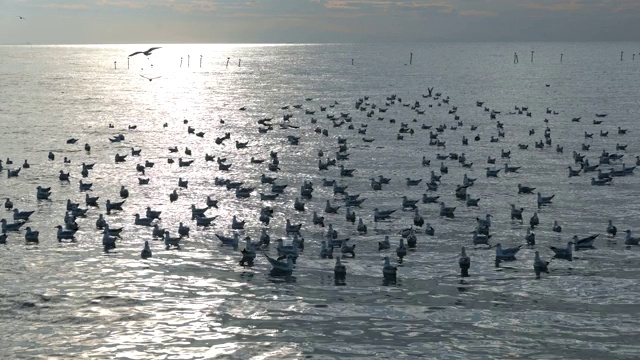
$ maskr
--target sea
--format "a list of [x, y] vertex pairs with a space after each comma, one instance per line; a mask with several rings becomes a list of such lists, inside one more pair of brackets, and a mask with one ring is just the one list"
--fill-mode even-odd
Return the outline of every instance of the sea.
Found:
[[[19, 232], [9, 232], [0, 254], [0, 359], [639, 359], [640, 249], [625, 245], [624, 230], [640, 236], [640, 188], [637, 174], [613, 179], [609, 186], [591, 186], [595, 172], [568, 177], [568, 166], [577, 169], [574, 151], [597, 165], [602, 151], [624, 155], [621, 160], [601, 165], [603, 172], [636, 165], [640, 135], [639, 43], [391, 43], [387, 44], [163, 44], [47, 46], [0, 46], [0, 159], [5, 170], [31, 164], [16, 177], [0, 176], [0, 201], [10, 197], [16, 209], [35, 212]], [[327, 230], [311, 222], [314, 211], [355, 247], [355, 258], [342, 258], [348, 272], [343, 283], [334, 282], [334, 259], [320, 259], [320, 244]], [[303, 248], [291, 277], [272, 276], [265, 254], [277, 258], [276, 239], [292, 242], [284, 230], [286, 220], [302, 225]], [[93, 183], [91, 196], [99, 196], [99, 208], [89, 207], [86, 218], [79, 218], [75, 242], [57, 242], [55, 226], [63, 225], [67, 199], [86, 207], [78, 181]], [[134, 214], [144, 215], [147, 207], [163, 212], [158, 224], [175, 235], [180, 222], [191, 228], [180, 250], [166, 250], [162, 241], [152, 239], [152, 228], [134, 225]], [[486, 214], [493, 215], [490, 244], [521, 248], [514, 261], [495, 264], [495, 248], [472, 245], [472, 231]], [[402, 208], [402, 197], [419, 200], [426, 193], [457, 209], [452, 219], [439, 216], [440, 205], [418, 202], [419, 213], [436, 231], [432, 237], [413, 223], [415, 211]], [[334, 179], [365, 202], [351, 209], [368, 228], [364, 235], [346, 220], [344, 199], [321, 181]], [[597, 234], [595, 249], [575, 251], [573, 261], [554, 259], [550, 246], [565, 247], [575, 234], [581, 238]], [[258, 242], [262, 228], [267, 228], [272, 244], [258, 252], [254, 267], [239, 266], [245, 236]], [[113, 228], [124, 227], [116, 249], [105, 254], [95, 222], [101, 213]], [[339, 139], [347, 139], [349, 159], [337, 163], [354, 170], [353, 177], [342, 177], [338, 166], [320, 172], [317, 161], [336, 157]], [[219, 202], [206, 215], [218, 216], [211, 227], [197, 227], [189, 207], [204, 207], [207, 195]], [[401, 229], [416, 228], [417, 246], [400, 263], [396, 255]], [[238, 251], [222, 245], [215, 235], [232, 236], [232, 216], [246, 221]], [[480, 203], [470, 208], [453, 194], [465, 175], [478, 180], [466, 191]], [[277, 177], [276, 183], [289, 186], [273, 201], [261, 201], [259, 193], [271, 193], [271, 186], [259, 183], [261, 174]], [[249, 198], [236, 198], [234, 191], [214, 184], [217, 177], [255, 188]], [[302, 213], [292, 206], [304, 181], [312, 182], [314, 190]], [[544, 196], [556, 195], [550, 205], [537, 208], [536, 195], [518, 195], [517, 184], [533, 187]], [[105, 200], [118, 201], [121, 185], [130, 191], [122, 210], [105, 215]], [[534, 211], [539, 216], [535, 246], [526, 246], [524, 237]], [[549, 273], [536, 280], [533, 268], [535, 250], [549, 263]], [[471, 260], [470, 277], [461, 278], [457, 260], [464, 245]], [[397, 269], [397, 282], [388, 283], [381, 275], [385, 255]], [[485, 169], [506, 165], [520, 167], [517, 173], [500, 172], [498, 178], [486, 178]], [[389, 221], [374, 222], [373, 209], [396, 210]], [[40, 232], [38, 245], [25, 245], [25, 226]], [[268, 205], [275, 211], [268, 227], [258, 221], [260, 210]], [[437, 191], [426, 189], [432, 171], [438, 176], [447, 167]], [[392, 180], [379, 191], [372, 190], [370, 179], [382, 175]], [[217, 162], [205, 162], [205, 153], [233, 164], [229, 171], [220, 171]], [[36, 201], [36, 186], [51, 187], [50, 201]], [[272, 118], [273, 130], [259, 134], [258, 119]], [[463, 153], [471, 168], [462, 167], [459, 161], [435, 157]], [[271, 151], [278, 153], [280, 171], [267, 170]], [[522, 223], [511, 219], [511, 204], [524, 209]], [[140, 255], [145, 240], [150, 242], [153, 256], [143, 261]], [[548, 127], [553, 144], [535, 149]], [[96, 165], [87, 178], [80, 176], [81, 163]], [[142, 175], [135, 168], [147, 160], [156, 164]], [[324, 214], [326, 201], [340, 207], [337, 214]], [[390, 237], [391, 250], [378, 251], [378, 242]], [[429, 146], [432, 131], [447, 147]], [[616, 238], [606, 233], [608, 219], [618, 228]], [[190, 167], [178, 167], [178, 158], [196, 160]], [[70, 172], [70, 182], [58, 181], [59, 171]], [[128, 154], [125, 163], [114, 163], [115, 154]], [[12, 213], [1, 208], [0, 216], [12, 223]], [[327, 117], [333, 115], [346, 121], [339, 127]], [[407, 186], [406, 178], [423, 180], [418, 186]], [[160, 46], [149, 55], [127, 55]], [[554, 220], [563, 227], [561, 234], [551, 231]], [[168, 196], [175, 188], [180, 198], [171, 203]], [[287, 136], [300, 137], [298, 146], [289, 144]], [[178, 188], [178, 178], [188, 180], [188, 188]], [[149, 185], [138, 185], [138, 177], [149, 178]], [[140, 157], [131, 156], [131, 148], [142, 149]], [[234, 142], [248, 142], [247, 148], [237, 149]], [[431, 86], [439, 98], [426, 97]], [[501, 151], [511, 151], [511, 158], [501, 158]], [[188, 134], [188, 126], [205, 136]], [[109, 141], [122, 133], [124, 142]], [[230, 139], [216, 143], [227, 132]]]

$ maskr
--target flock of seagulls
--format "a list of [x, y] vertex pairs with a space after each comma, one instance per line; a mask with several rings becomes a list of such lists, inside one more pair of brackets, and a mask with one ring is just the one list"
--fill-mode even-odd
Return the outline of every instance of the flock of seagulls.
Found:
[[[398, 275], [398, 266], [392, 263], [394, 250], [398, 265], [410, 261], [412, 252], [419, 251], [419, 243], [426, 243], [438, 233], [433, 225], [439, 218], [456, 220], [456, 210], [461, 206], [480, 210], [484, 198], [471, 196], [475, 186], [486, 179], [527, 172], [527, 165], [515, 166], [509, 163], [513, 151], [527, 151], [529, 144], [520, 144], [517, 149], [502, 149], [493, 157], [489, 156], [484, 169], [485, 179], [464, 174], [453, 194], [442, 192], [442, 183], [456, 183], [449, 174], [449, 168], [457, 166], [469, 172], [484, 165], [470, 163], [464, 153], [445, 152], [447, 145], [441, 135], [446, 132], [465, 132], [459, 137], [463, 146], [482, 141], [477, 124], [466, 124], [457, 113], [457, 106], [448, 105], [452, 99], [431, 90], [419, 100], [408, 101], [396, 95], [388, 96], [377, 103], [365, 96], [354, 101], [355, 115], [348, 112], [333, 113], [337, 102], [315, 108], [312, 97], [305, 99], [306, 104], [283, 105], [284, 114], [281, 120], [265, 118], [256, 121], [256, 131], [260, 134], [278, 131], [287, 133], [285, 142], [291, 149], [299, 146], [303, 129], [292, 120], [309, 121], [317, 136], [328, 138], [331, 129], [342, 128], [333, 148], [318, 149], [316, 178], [304, 179], [300, 184], [282, 183], [278, 176], [284, 166], [280, 159], [292, 154], [264, 150], [264, 158], [251, 157], [250, 165], [263, 169], [262, 175], [251, 183], [223, 177], [234, 165], [228, 158], [207, 154], [193, 154], [187, 143], [168, 146], [163, 163], [148, 161], [132, 165], [145, 149], [127, 145], [131, 151], [123, 154], [111, 149], [115, 164], [135, 167], [140, 188], [147, 185], [158, 168], [164, 166], [188, 167], [212, 163], [218, 168], [212, 185], [228, 190], [230, 195], [241, 201], [258, 197], [262, 207], [258, 219], [241, 219], [235, 214], [225, 233], [214, 233], [221, 246], [237, 254], [239, 267], [253, 266], [260, 261], [270, 264], [272, 276], [292, 276], [299, 261], [305, 256], [334, 259], [333, 273], [336, 283], [345, 283], [349, 265], [342, 260], [357, 261], [357, 251], [381, 252], [381, 275], [385, 282], [394, 283]], [[88, 181], [95, 164], [82, 162], [81, 153], [76, 153], [80, 167], [77, 174], [60, 170], [57, 181], [68, 184], [77, 178], [78, 193], [83, 202], [67, 199], [64, 218], [56, 228], [55, 239], [60, 242], [77, 241], [78, 218], [95, 217], [95, 230], [100, 232], [104, 253], [112, 252], [127, 235], [126, 227], [112, 227], [110, 217], [128, 207], [127, 200], [136, 195], [136, 189], [123, 187], [108, 199], [89, 195], [101, 184]], [[367, 130], [377, 124], [398, 129], [393, 138], [402, 142], [406, 136], [421, 136], [435, 149], [428, 155], [417, 155], [413, 166], [424, 168], [425, 178], [390, 178], [380, 174], [370, 178], [360, 177], [358, 167], [349, 167], [349, 152], [356, 143], [373, 143], [376, 139], [367, 135]], [[468, 247], [495, 248], [495, 266], [517, 260], [516, 256], [523, 247], [535, 249], [533, 268], [536, 278], [549, 273], [551, 263], [543, 259], [536, 240], [535, 230], [543, 226], [563, 235], [562, 225], [541, 220], [537, 211], [528, 214], [514, 203], [504, 207], [514, 225], [522, 224], [524, 233], [521, 239], [514, 238], [510, 247], [490, 241], [496, 230], [490, 213], [477, 217], [472, 224], [458, 224], [469, 229], [469, 236], [457, 259], [461, 278], [473, 275], [473, 263], [467, 252]], [[207, 195], [202, 208], [195, 204], [190, 205], [191, 224], [179, 223], [173, 233], [162, 220], [162, 211], [150, 208], [138, 209], [131, 222], [134, 226], [148, 227], [148, 236], [140, 240], [142, 260], [151, 258], [157, 243], [162, 243], [165, 250], [180, 250], [189, 239], [191, 227], [205, 232], [217, 225], [217, 217], [209, 214], [218, 208], [218, 200]], [[615, 150], [601, 152], [595, 164], [590, 164], [586, 154], [573, 151], [568, 177], [583, 177], [587, 172], [592, 186], [615, 186], [617, 177], [632, 176], [639, 160], [631, 168], [624, 164], [626, 145], [620, 144], [628, 130], [618, 128]], [[1, 219], [0, 243], [15, 242], [21, 233], [27, 245], [38, 244], [42, 239], [30, 220], [35, 211], [23, 209], [10, 198], [5, 198], [4, 206], [13, 220]], [[372, 213], [361, 212], [363, 202], [377, 204], [375, 195], [391, 183], [403, 184], [408, 189], [425, 189], [421, 197], [400, 196], [394, 208], [375, 207]], [[507, 112], [491, 109], [479, 101], [474, 105], [484, 109], [487, 124], [495, 125], [496, 135], [484, 141], [498, 143], [508, 134], [501, 119], [510, 116], [533, 117], [528, 107], [518, 106]], [[592, 249], [600, 234], [581, 236], [574, 234], [565, 245], [549, 246], [554, 259], [572, 261], [574, 251]], [[519, 184], [511, 191], [524, 202], [531, 202], [539, 210], [554, 207], [555, 194], [545, 194], [542, 187], [530, 184]], [[298, 224], [287, 218], [283, 229], [270, 227], [272, 219], [282, 213], [273, 208], [273, 201], [284, 197], [296, 213], [306, 214], [309, 220]], [[440, 124], [419, 123], [418, 119], [431, 107], [447, 107], [450, 118]], [[383, 222], [397, 230], [369, 244], [358, 241], [358, 235], [364, 235]], [[33, 167], [25, 160], [21, 167], [10, 167], [14, 162], [8, 158], [4, 164], [0, 160], [0, 170], [5, 170], [8, 178], [17, 181]], [[175, 180], [177, 186], [167, 191], [166, 202], [175, 203], [189, 187], [189, 180], [181, 177]], [[416, 118], [399, 124], [393, 117], [386, 116], [387, 110], [393, 106], [413, 111]], [[553, 149], [551, 121], [546, 118], [543, 138], [534, 145], [541, 150]], [[341, 184], [344, 179], [352, 179], [370, 188], [369, 197], [349, 191], [350, 186]], [[38, 201], [50, 201], [55, 194], [48, 184], [36, 187], [35, 195]], [[226, 146], [235, 135], [226, 133], [211, 140], [211, 146]], [[254, 145], [238, 138], [231, 145], [239, 155]], [[197, 131], [185, 119], [182, 124], [188, 135], [205, 138], [207, 131]], [[617, 230], [611, 220], [601, 228], [611, 241], [617, 238]], [[249, 222], [260, 224], [261, 230], [254, 240], [244, 232]], [[625, 246], [638, 246], [639, 240], [626, 228]], [[434, 205], [438, 215], [428, 222], [421, 213]], [[334, 194], [332, 198], [316, 200], [318, 186]], [[401, 224], [397, 215], [406, 212], [413, 214], [411, 225]], [[124, 145], [127, 139], [123, 133], [109, 138], [110, 144]], [[310, 229], [322, 229], [323, 238], [304, 238]], [[84, 140], [69, 138], [65, 145], [75, 148]], [[51, 151], [46, 158], [53, 167], [59, 155]], [[340, 233], [335, 225], [344, 223], [353, 228]], [[94, 151], [88, 138], [83, 148], [87, 155]], [[285, 236], [272, 243], [270, 235], [278, 232]], [[156, 47], [130, 54], [150, 55]], [[559, 113], [547, 108], [546, 115], [558, 117]], [[564, 148], [557, 143], [555, 153], [564, 154]], [[589, 151], [589, 145], [585, 143], [579, 151]], [[137, 125], [129, 125], [129, 131], [137, 131]], [[536, 129], [529, 129], [529, 136], [536, 135]], [[579, 123], [582, 117], [575, 117], [572, 122]], [[584, 132], [585, 140], [594, 135]], [[601, 132], [600, 137], [607, 137], [609, 133]], [[505, 163], [496, 166], [497, 158]], [[73, 160], [65, 157], [64, 165]], [[607, 114], [596, 114], [598, 120]]]

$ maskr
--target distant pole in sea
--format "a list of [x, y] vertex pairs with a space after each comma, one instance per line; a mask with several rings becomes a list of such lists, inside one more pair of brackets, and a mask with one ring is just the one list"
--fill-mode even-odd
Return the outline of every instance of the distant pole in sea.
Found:
[[117, 61], [114, 61], [114, 69], [117, 69]]
[[413, 53], [410, 53], [410, 59], [409, 64], [412, 65], [412, 63]]
[[127, 61], [127, 69], [129, 69], [129, 62], [130, 58], [128, 56]]
[[238, 66], [239, 68], [241, 65], [241, 59], [239, 59]]
[[202, 66], [202, 60], [203, 56], [201, 54], [200, 56], [200, 69]]
[[352, 57], [351, 61], [352, 67], [354, 64], [354, 60]]
[[635, 52], [632, 56], [632, 59], [634, 62], [635, 58]]
[[188, 55], [188, 67], [190, 67], [190, 55]]
[[561, 64], [563, 61], [563, 55], [561, 52], [560, 60]]
[[514, 53], [514, 64], [516, 64], [520, 61], [518, 61], [518, 57], [517, 53]]
[[180, 59], [180, 69], [182, 66], [183, 60], [182, 56]]
[[534, 51], [531, 51], [531, 63], [533, 63], [534, 57]]
[[620, 61], [623, 61], [623, 51], [621, 51]]
[[228, 57], [227, 60], [226, 67], [228, 67], [230, 59], [230, 57]]

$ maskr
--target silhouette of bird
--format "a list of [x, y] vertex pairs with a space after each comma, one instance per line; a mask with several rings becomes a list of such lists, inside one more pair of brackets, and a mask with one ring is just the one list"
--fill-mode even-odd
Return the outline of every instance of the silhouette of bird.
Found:
[[142, 77], [150, 81], [150, 83], [153, 79], [157, 79], [162, 77], [161, 76], [153, 77], [152, 78], [144, 76], [145, 75], [139, 75]]
[[134, 56], [138, 54], [143, 54], [146, 56], [150, 56], [152, 51], [153, 51], [162, 47], [153, 47], [145, 51], [138, 51], [133, 53], [129, 55], [129, 57]]
[[20, 20], [27, 20], [25, 17], [19, 16], [18, 16]]

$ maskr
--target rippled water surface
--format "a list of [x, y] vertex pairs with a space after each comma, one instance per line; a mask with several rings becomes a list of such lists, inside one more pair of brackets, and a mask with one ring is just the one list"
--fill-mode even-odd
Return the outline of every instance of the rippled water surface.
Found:
[[[596, 164], [601, 150], [625, 154], [613, 167], [632, 166], [640, 153], [638, 87], [640, 60], [619, 61], [619, 51], [630, 54], [639, 44], [530, 44], [334, 45], [247, 46], [165, 45], [150, 57], [131, 57], [127, 70], [127, 54], [146, 46], [0, 47], [0, 159], [12, 158], [15, 168], [27, 158], [32, 166], [15, 178], [0, 177], [0, 198], [10, 197], [19, 210], [37, 210], [27, 225], [40, 232], [40, 245], [24, 245], [24, 231], [9, 234], [6, 245], [0, 245], [0, 350], [2, 358], [241, 359], [353, 358], [410, 359], [636, 359], [640, 351], [637, 338], [640, 261], [637, 247], [626, 247], [620, 234], [628, 228], [640, 234], [638, 175], [616, 178], [610, 187], [591, 187], [588, 174], [568, 179], [567, 165], [575, 166], [571, 153], [577, 150]], [[252, 268], [239, 267], [240, 253], [220, 245], [214, 234], [232, 235], [231, 218], [234, 214], [248, 223], [241, 235], [260, 238], [259, 210], [268, 204], [276, 210], [268, 227], [273, 243], [263, 252], [276, 257], [274, 239], [284, 236], [285, 219], [301, 224], [305, 246], [291, 278], [270, 277], [267, 260], [261, 254]], [[419, 204], [420, 213], [436, 230], [434, 237], [418, 234], [418, 246], [398, 265], [395, 253], [400, 230], [413, 224], [413, 212], [398, 210], [390, 222], [373, 222], [373, 208], [400, 209], [403, 194], [416, 200], [424, 194], [431, 169], [440, 174], [436, 153], [465, 153], [473, 168], [465, 169], [456, 161], [443, 161], [450, 168], [436, 194], [450, 206], [457, 206], [455, 219], [440, 218], [437, 204]], [[54, 227], [62, 223], [67, 198], [84, 204], [84, 194], [78, 191], [81, 162], [97, 164], [88, 178], [102, 206], [77, 221], [80, 226], [75, 243], [58, 243]], [[494, 267], [494, 251], [472, 245], [470, 234], [478, 217], [493, 214], [491, 242], [511, 246], [525, 243], [526, 224], [535, 210], [540, 218], [535, 247], [523, 247], [516, 261]], [[343, 259], [348, 272], [345, 286], [334, 285], [333, 261], [318, 257], [324, 230], [310, 222], [315, 210], [356, 246], [356, 259]], [[133, 225], [133, 217], [149, 206], [162, 212], [161, 226], [175, 233], [180, 221], [192, 227], [181, 250], [165, 250], [161, 241], [152, 240], [150, 228]], [[547, 260], [553, 255], [548, 246], [564, 246], [573, 235], [584, 236], [601, 232], [593, 250], [576, 252], [574, 261], [551, 260], [549, 274], [536, 281], [532, 267], [536, 249]], [[121, 184], [132, 192], [122, 211], [105, 216], [112, 227], [125, 227], [116, 250], [105, 255], [95, 222], [107, 199], [118, 201]], [[345, 218], [343, 198], [322, 185], [322, 178], [335, 179], [366, 200], [355, 212], [369, 228], [361, 235]], [[339, 137], [348, 138], [349, 160], [340, 162], [356, 171], [353, 178], [340, 177], [337, 166], [321, 173], [317, 168], [318, 150], [334, 158]], [[203, 208], [207, 194], [219, 201], [214, 227], [198, 228], [189, 215], [191, 203]], [[500, 149], [511, 150], [510, 166], [523, 166], [519, 173], [485, 178], [486, 157], [497, 157], [501, 168]], [[465, 174], [478, 179], [468, 192], [481, 199], [479, 208], [468, 207], [453, 195]], [[262, 172], [290, 185], [276, 201], [260, 201], [259, 192], [270, 193], [270, 187], [259, 182]], [[215, 176], [242, 182], [257, 189], [249, 199], [237, 199], [233, 191], [213, 184]], [[534, 186], [545, 195], [556, 194], [552, 205], [537, 209], [534, 195], [517, 195], [517, 183]], [[313, 182], [315, 189], [302, 214], [292, 208], [304, 180]], [[381, 258], [387, 254], [398, 267], [397, 284], [383, 283]], [[441, 135], [447, 149], [429, 146], [429, 132], [420, 125], [449, 125]], [[470, 278], [460, 279], [457, 260], [461, 245], [466, 246], [472, 262]], [[363, 96], [388, 111], [369, 118], [353, 106]], [[278, 151], [281, 171], [270, 173], [264, 164], [251, 164], [250, 157], [268, 159], [270, 151]], [[498, 135], [496, 124], [476, 101], [502, 113], [496, 119], [504, 124], [505, 137], [493, 144], [488, 138]], [[146, 172], [151, 184], [139, 187], [135, 165], [147, 160], [157, 164]], [[350, 112], [354, 129], [333, 126], [327, 115]], [[232, 170], [219, 172], [216, 162], [204, 162], [205, 153], [227, 158]], [[392, 93], [406, 103], [421, 102], [424, 116], [399, 103], [384, 105]], [[393, 179], [382, 191], [372, 191], [369, 179], [382, 174]], [[189, 180], [189, 189], [179, 189], [179, 200], [170, 204], [168, 196], [180, 177]], [[114, 165], [114, 154], [130, 153], [130, 147], [142, 148], [142, 155]], [[524, 208], [525, 225], [509, 220], [511, 203]], [[51, 201], [35, 201], [35, 186], [52, 186]], [[450, 99], [450, 105], [422, 97], [430, 86]], [[259, 135], [257, 120], [273, 116], [274, 131]], [[548, 125], [551, 130], [553, 147], [534, 149]], [[617, 242], [605, 236], [608, 218], [618, 226]], [[140, 260], [143, 241], [152, 241], [153, 258]], [[195, 158], [193, 166], [180, 168], [166, 159]], [[337, 215], [323, 214], [326, 200], [342, 206]], [[393, 249], [378, 253], [377, 242], [390, 235]], [[507, 114], [516, 106], [528, 106], [533, 116]], [[356, 130], [364, 123], [372, 143], [364, 143]], [[395, 138], [403, 121], [416, 132]], [[58, 182], [58, 171], [71, 171], [71, 183]], [[418, 187], [406, 187], [406, 177], [425, 179]], [[290, 129], [280, 129], [283, 114], [292, 114]], [[230, 131], [231, 139], [218, 146], [213, 139]], [[299, 146], [287, 145], [287, 135], [301, 136]], [[187, 134], [187, 125], [207, 134], [202, 138]], [[124, 133], [125, 142], [111, 145], [109, 137]], [[594, 125], [595, 113], [608, 113], [601, 125]], [[561, 235], [550, 231], [554, 220], [564, 227]], [[249, 141], [249, 148], [236, 150], [234, 141]], [[457, 105], [461, 126], [448, 114]], [[430, 168], [421, 166], [422, 155], [432, 160]], [[513, 65], [512, 52], [520, 53], [520, 64]], [[314, 128], [328, 129], [328, 137], [315, 133]], [[169, 146], [178, 146], [181, 154], [169, 154]], [[628, 128], [628, 135], [618, 135], [617, 127]], [[49, 150], [56, 154], [55, 162], [46, 160]], [[628, 144], [626, 151], [616, 151], [616, 144]], [[462, 146], [461, 136], [470, 137], [469, 146]], [[93, 146], [90, 154], [82, 150], [85, 142]], [[80, 139], [76, 145], [65, 144], [72, 137]], [[564, 147], [564, 154], [555, 152], [556, 143]], [[280, 107], [302, 103], [302, 109]], [[185, 146], [193, 151], [191, 158], [184, 154]], [[547, 106], [560, 114], [545, 114]], [[140, 76], [161, 77], [150, 82]], [[413, 65], [405, 64], [413, 51]], [[11, 212], [1, 214], [11, 222]]]

